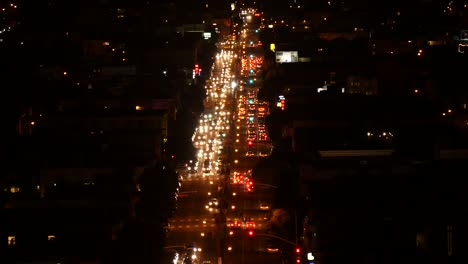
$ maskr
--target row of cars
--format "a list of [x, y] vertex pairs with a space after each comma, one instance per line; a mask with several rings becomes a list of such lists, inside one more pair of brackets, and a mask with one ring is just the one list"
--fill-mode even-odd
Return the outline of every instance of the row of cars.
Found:
[[195, 174], [199, 173], [203, 176], [213, 176], [219, 173], [222, 168], [225, 154], [223, 148], [232, 120], [232, 114], [229, 110], [229, 98], [232, 96], [233, 90], [234, 75], [231, 71], [232, 62], [236, 55], [233, 53], [231, 45], [231, 49], [221, 49], [216, 55], [216, 59], [211, 70], [211, 76], [206, 82], [206, 90], [205, 111], [200, 117], [199, 124], [192, 138], [192, 142], [197, 150], [197, 160], [191, 168], [191, 172]]

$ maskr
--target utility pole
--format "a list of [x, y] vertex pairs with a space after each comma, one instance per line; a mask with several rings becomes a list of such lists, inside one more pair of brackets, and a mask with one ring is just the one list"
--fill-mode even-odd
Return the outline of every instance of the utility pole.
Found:
[[297, 245], [298, 243], [298, 229], [297, 214], [297, 209], [294, 209], [295, 223], [295, 239]]

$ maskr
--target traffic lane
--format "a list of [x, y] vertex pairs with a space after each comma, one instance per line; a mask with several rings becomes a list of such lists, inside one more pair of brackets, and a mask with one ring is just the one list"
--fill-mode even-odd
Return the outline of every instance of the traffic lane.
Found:
[[[201, 248], [201, 252], [208, 252], [212, 251], [216, 249], [214, 244], [212, 243], [217, 239], [213, 233], [214, 228], [208, 227], [204, 229], [198, 228], [193, 228], [193, 230], [187, 231], [188, 230], [177, 229], [169, 232], [167, 243], [168, 247], [178, 246], [184, 247], [188, 244], [193, 243], [197, 248]], [[201, 234], [205, 234], [202, 236]]]
[[[189, 242], [194, 242], [198, 244], [208, 241], [206, 248], [214, 243], [210, 242], [214, 235], [213, 229], [220, 227], [214, 223], [213, 212], [206, 210], [205, 206], [213, 195], [217, 195], [218, 188], [216, 178], [204, 178], [200, 179], [200, 174], [187, 176], [179, 193], [178, 210], [176, 216], [170, 220], [171, 230], [168, 235], [169, 244], [178, 245], [182, 245]], [[231, 65], [219, 67], [220, 71], [215, 71], [213, 76], [218, 76], [222, 82], [226, 79], [221, 76], [223, 71]], [[211, 131], [208, 133], [198, 134], [198, 136], [206, 136], [204, 142], [215, 139], [215, 134]], [[209, 100], [218, 105], [220, 101], [210, 96], [207, 101]], [[230, 60], [219, 60], [226, 62], [230, 63]], [[216, 157], [212, 157], [213, 162]]]
[[[227, 212], [228, 219], [236, 219], [239, 221], [244, 222], [246, 220], [252, 219], [256, 224], [256, 227], [261, 229], [266, 228], [266, 222], [269, 218], [270, 213], [270, 208], [261, 208], [260, 205], [261, 204], [260, 200], [265, 200], [269, 199], [265, 195], [261, 196], [258, 195], [254, 197], [250, 196], [245, 196], [239, 195], [239, 197], [233, 197], [229, 199], [230, 208]], [[272, 203], [268, 202], [268, 206]]]
[[245, 156], [243, 157], [233, 157], [234, 160], [237, 160], [237, 163], [233, 164], [231, 171], [235, 171], [244, 172], [251, 169], [255, 167], [255, 166], [259, 161], [259, 159], [251, 158], [245, 158]]
[[259, 236], [257, 232], [253, 231], [252, 235], [249, 235], [249, 230], [240, 230], [234, 235], [226, 238], [226, 250], [225, 259], [224, 263], [281, 263], [281, 257], [280, 252], [269, 252], [268, 249], [272, 249], [273, 247], [269, 242], [268, 238], [261, 236]]
[[215, 188], [215, 180], [211, 180], [207, 178], [188, 178], [181, 183], [181, 187], [179, 191], [179, 199], [189, 197], [197, 199], [201, 199], [201, 198], [206, 196], [209, 190]]
[[179, 194], [193, 194], [197, 195], [206, 194], [205, 190], [209, 190], [217, 187], [218, 182], [220, 178], [218, 175], [205, 176], [201, 176], [201, 174], [197, 174], [196, 176], [192, 176], [184, 178], [185, 179], [181, 182], [181, 186]]
[[[198, 231], [192, 232], [188, 232], [186, 231], [182, 232], [174, 231], [170, 233], [167, 243], [166, 249], [171, 249], [171, 251], [179, 253], [178, 263], [182, 264], [184, 256], [186, 255], [191, 258], [193, 254], [196, 254], [196, 259], [199, 263], [203, 263], [203, 261], [216, 259], [217, 253], [215, 245], [216, 240], [212, 236], [208, 236], [200, 237]], [[196, 249], [196, 251], [193, 249], [186, 249], [187, 244], [193, 244]], [[175, 262], [170, 262], [172, 264]]]
[[271, 186], [267, 184], [259, 183], [254, 180], [253, 183], [253, 191], [251, 192], [246, 191], [245, 184], [238, 184], [232, 183], [228, 186], [231, 193], [228, 200], [231, 201], [242, 200], [257, 201], [258, 205], [262, 202], [271, 201], [274, 197], [275, 193], [275, 189], [270, 187]]
[[[232, 198], [229, 200], [230, 204], [235, 205], [237, 209], [252, 210], [266, 211], [271, 209], [271, 205], [274, 199], [274, 193], [270, 192], [271, 191], [265, 192], [256, 192], [254, 186], [254, 191], [250, 193], [246, 193], [245, 195], [240, 194], [238, 197]], [[268, 208], [265, 207], [268, 206]]]
[[217, 186], [207, 183], [208, 180], [194, 180], [184, 183], [183, 185], [185, 193], [179, 196], [177, 203], [178, 209], [173, 217], [169, 221], [171, 227], [185, 228], [200, 227], [207, 224], [209, 225], [213, 220], [213, 213], [206, 209], [205, 207], [212, 197], [216, 197], [217, 191]]
[[208, 196], [205, 194], [199, 195], [198, 192], [178, 199], [178, 209], [175, 216], [169, 220], [169, 228], [167, 245], [183, 245], [186, 243], [199, 241], [202, 237], [202, 233], [210, 234], [215, 225], [214, 217], [212, 213], [204, 209], [204, 205], [208, 200]]
[[[191, 191], [187, 191], [185, 195], [178, 200], [178, 205], [179, 209], [174, 217], [169, 221], [170, 231], [168, 234], [168, 245], [183, 245], [190, 242], [201, 243], [204, 241], [210, 241], [210, 238], [213, 238], [215, 230], [217, 226], [215, 222], [214, 213], [206, 209], [205, 206], [214, 195], [213, 188], [217, 189], [217, 184], [209, 184], [209, 179], [198, 179], [185, 183], [185, 190], [199, 189], [195, 192]], [[208, 194], [211, 190], [213, 196]], [[207, 243], [207, 245], [212, 245], [213, 243]], [[205, 244], [203, 247], [209, 248]], [[210, 254], [215, 254], [211, 252]]]
[[214, 214], [202, 208], [203, 203], [198, 203], [197, 207], [186, 207], [179, 210], [180, 214], [169, 221], [170, 229], [168, 233], [167, 241], [166, 245], [171, 246], [182, 246], [188, 243], [193, 243], [203, 249], [202, 254], [207, 256], [211, 256], [215, 253], [211, 247], [213, 244], [214, 234], [217, 226], [215, 222]]
[[233, 264], [240, 264], [238, 263], [247, 264], [251, 264], [268, 263], [276, 264], [276, 263], [280, 264], [282, 263], [280, 254], [274, 254], [259, 252], [254, 252], [254, 253], [232, 254], [226, 256], [224, 262], [222, 263]]
[[271, 214], [269, 211], [265, 211], [256, 209], [244, 209], [228, 212], [228, 225], [234, 223], [234, 221], [238, 221], [238, 222], [242, 223], [242, 228], [247, 229], [251, 227], [247, 225], [254, 224], [255, 230], [260, 231], [266, 231], [269, 227], [269, 221]]
[[179, 197], [177, 205], [178, 209], [174, 217], [176, 219], [191, 217], [205, 217], [210, 215], [215, 212], [211, 212], [206, 207], [209, 203], [211, 199], [216, 198], [218, 199], [217, 192], [217, 185], [208, 185], [200, 184], [197, 192], [193, 193], [188, 193], [182, 197]]

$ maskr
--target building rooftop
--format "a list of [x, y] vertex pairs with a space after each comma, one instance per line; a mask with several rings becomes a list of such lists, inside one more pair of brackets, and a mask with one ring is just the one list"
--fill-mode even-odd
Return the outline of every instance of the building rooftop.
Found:
[[348, 120], [349, 123], [358, 120], [364, 121], [367, 120], [372, 120], [384, 122], [411, 120], [440, 120], [440, 114], [437, 110], [430, 102], [413, 97], [389, 97], [373, 96], [354, 94], [320, 94], [308, 96], [293, 93], [286, 97], [286, 114], [292, 118], [297, 120], [306, 119], [312, 120], [316, 119], [321, 120]]

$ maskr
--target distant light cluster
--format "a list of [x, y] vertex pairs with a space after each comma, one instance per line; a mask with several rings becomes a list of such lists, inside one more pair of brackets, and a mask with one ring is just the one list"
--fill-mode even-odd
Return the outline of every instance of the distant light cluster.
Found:
[[[13, 3], [10, 3], [10, 4], [0, 9], [0, 15], [3, 16], [8, 16], [8, 12], [10, 12], [18, 8], [17, 4]], [[0, 25], [0, 43], [3, 42], [4, 38], [2, 36], [3, 34], [12, 30], [14, 26], [13, 24], [8, 24], [7, 22], [7, 25]], [[5, 20], [8, 22], [8, 19]]]

